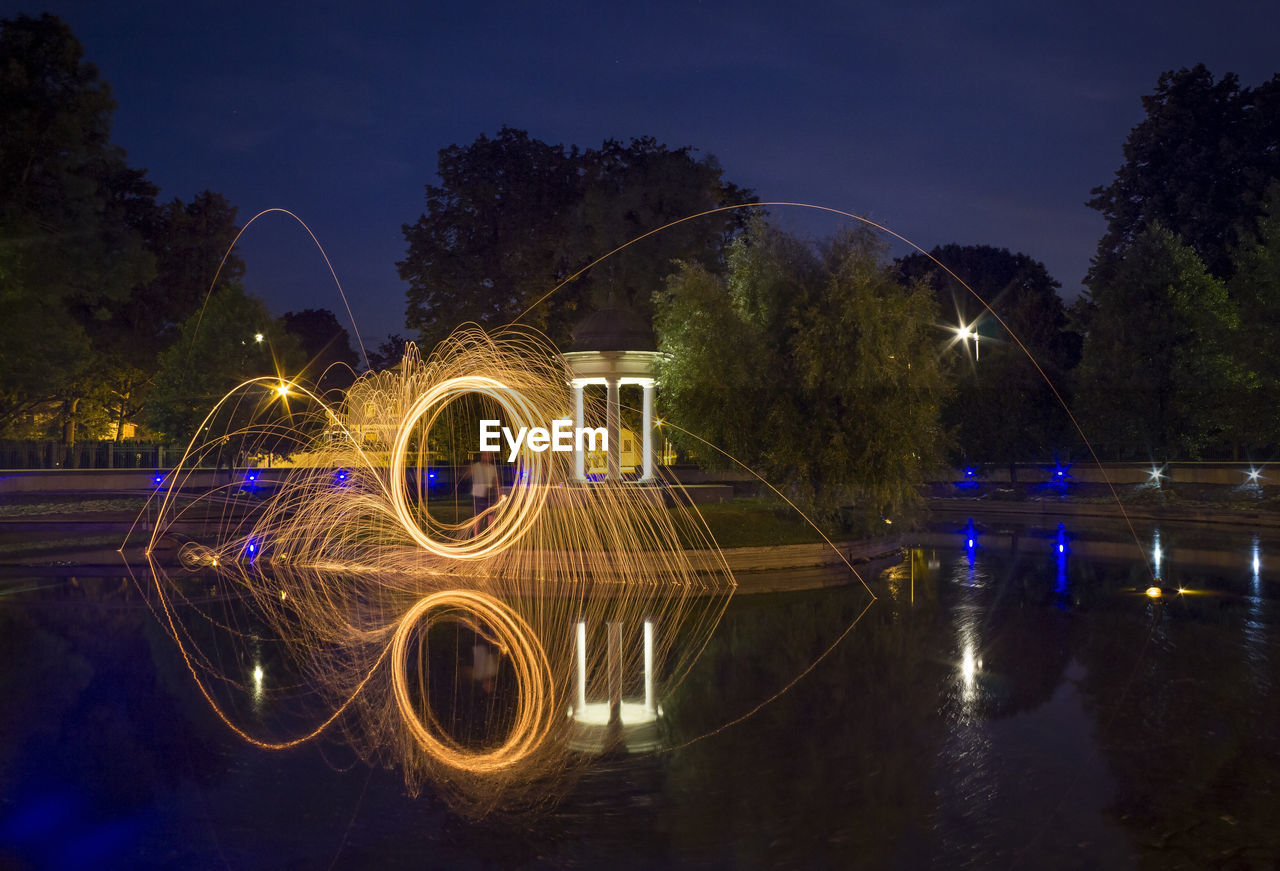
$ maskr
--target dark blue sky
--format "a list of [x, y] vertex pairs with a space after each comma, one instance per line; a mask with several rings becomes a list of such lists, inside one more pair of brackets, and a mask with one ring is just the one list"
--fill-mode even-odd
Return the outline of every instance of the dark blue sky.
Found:
[[[3, 16], [51, 11], [65, 18], [116, 93], [115, 140], [170, 198], [217, 190], [239, 207], [242, 222], [266, 207], [289, 208], [309, 223], [329, 252], [367, 343], [403, 328], [404, 287], [393, 265], [406, 251], [400, 225], [417, 220], [439, 149], [512, 125], [548, 142], [594, 146], [606, 139], [644, 135], [718, 156], [730, 181], [754, 188], [762, 199], [804, 201], [865, 214], [927, 247], [950, 242], [994, 244], [1043, 259], [1069, 299], [1076, 294], [1103, 224], [1084, 204], [1091, 187], [1108, 182], [1121, 161], [1121, 145], [1161, 71], [1205, 62], [1215, 74], [1234, 71], [1253, 85], [1280, 71], [1280, 6], [1273, 2], [1059, 3], [664, 3], [384, 3], [356, 11], [354, 3], [54, 2], [39, 7], [0, 0]], [[247, 286], [277, 310], [341, 306], [325, 266], [305, 232], [283, 216], [271, 214], [254, 225], [242, 241]], [[839, 227], [836, 217], [775, 211], [775, 216], [804, 234], [825, 235]]]

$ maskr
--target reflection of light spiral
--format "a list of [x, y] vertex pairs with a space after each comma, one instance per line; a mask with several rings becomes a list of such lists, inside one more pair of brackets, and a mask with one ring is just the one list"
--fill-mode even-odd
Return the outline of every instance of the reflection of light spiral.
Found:
[[[495, 598], [475, 591], [445, 590], [423, 597], [402, 618], [392, 640], [391, 661], [394, 696], [405, 723], [420, 747], [434, 759], [452, 768], [474, 773], [487, 773], [510, 767], [536, 751], [548, 734], [554, 693], [549, 664], [542, 646], [527, 623]], [[433, 621], [445, 618], [451, 612], [461, 611], [480, 619], [494, 630], [495, 638], [509, 657], [515, 674], [518, 698], [515, 721], [508, 738], [500, 747], [488, 752], [469, 752], [440, 728], [427, 710], [428, 725], [419, 717], [410, 698], [406, 669], [406, 657], [409, 641], [417, 628], [425, 644], [425, 633]]]
[[[419, 525], [405, 498], [406, 459], [411, 435], [418, 421], [434, 409], [430, 422], [448, 400], [466, 393], [479, 393], [498, 402], [517, 427], [538, 425], [539, 416], [521, 393], [490, 377], [461, 375], [434, 385], [415, 401], [404, 415], [391, 453], [390, 493], [393, 510], [406, 531], [420, 546], [441, 557], [457, 559], [474, 559], [490, 556], [513, 544], [528, 527], [528, 523], [546, 501], [546, 490], [540, 486], [512, 487], [509, 499], [493, 524], [473, 538], [453, 543], [445, 543], [431, 538]], [[541, 481], [542, 453], [532, 453], [533, 481]]]

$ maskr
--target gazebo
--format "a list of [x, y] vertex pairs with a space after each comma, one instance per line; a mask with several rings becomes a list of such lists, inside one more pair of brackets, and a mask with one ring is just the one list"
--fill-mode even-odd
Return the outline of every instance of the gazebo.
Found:
[[[620, 388], [629, 384], [643, 388], [642, 457], [641, 482], [654, 479], [653, 426], [653, 393], [656, 382], [654, 375], [660, 357], [651, 327], [644, 318], [632, 310], [611, 302], [586, 317], [574, 329], [571, 350], [564, 354], [571, 370], [571, 383], [574, 393], [576, 427], [584, 427], [584, 390], [590, 385], [603, 385], [607, 392], [606, 421], [608, 444], [606, 479], [612, 481], [620, 481], [622, 437], [620, 418]], [[586, 481], [586, 453], [578, 450], [575, 457], [577, 479]]]

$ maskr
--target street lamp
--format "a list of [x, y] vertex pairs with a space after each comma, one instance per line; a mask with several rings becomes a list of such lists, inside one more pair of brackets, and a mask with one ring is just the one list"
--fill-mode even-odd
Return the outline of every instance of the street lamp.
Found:
[[260, 333], [255, 333], [254, 337], [254, 341], [259, 344], [263, 342], [265, 337], [263, 333], [259, 332]]
[[959, 340], [967, 342], [970, 338], [974, 341], [975, 362], [980, 359], [980, 335], [968, 325], [961, 324], [954, 329]]

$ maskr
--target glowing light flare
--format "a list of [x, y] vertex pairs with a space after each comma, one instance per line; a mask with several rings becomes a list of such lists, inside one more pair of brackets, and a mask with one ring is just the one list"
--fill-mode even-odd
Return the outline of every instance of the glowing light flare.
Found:
[[971, 339], [973, 342], [975, 363], [980, 359], [980, 336], [976, 329], [976, 320], [968, 324], [961, 323], [951, 328], [955, 336], [954, 342], [964, 342], [967, 349], [967, 344]]

